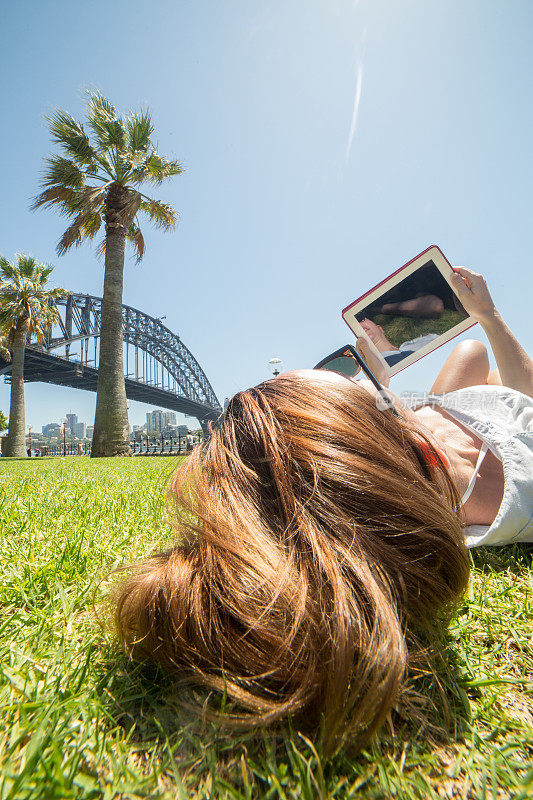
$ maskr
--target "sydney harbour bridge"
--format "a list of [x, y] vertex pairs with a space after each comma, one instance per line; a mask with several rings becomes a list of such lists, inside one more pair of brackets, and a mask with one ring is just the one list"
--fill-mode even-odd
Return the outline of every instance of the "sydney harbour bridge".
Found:
[[[208, 420], [217, 420], [222, 410], [210, 382], [197, 361], [178, 335], [170, 331], [161, 321], [127, 305], [122, 305], [124, 348], [124, 360], [126, 395], [129, 399], [172, 410], [196, 417], [206, 432]], [[73, 293], [55, 300], [60, 316], [58, 324], [48, 332], [42, 345], [30, 340], [25, 350], [24, 375], [25, 382], [44, 382], [96, 392], [98, 372], [101, 312], [101, 298]], [[11, 364], [0, 357], [0, 375], [10, 375]]]

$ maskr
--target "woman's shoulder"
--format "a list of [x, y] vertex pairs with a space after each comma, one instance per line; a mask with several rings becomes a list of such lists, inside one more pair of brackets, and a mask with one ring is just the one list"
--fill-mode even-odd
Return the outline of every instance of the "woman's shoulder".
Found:
[[460, 413], [469, 414], [477, 418], [484, 418], [522, 431], [533, 432], [533, 398], [509, 387], [488, 385], [470, 387], [454, 391], [442, 396], [443, 407], [451, 410], [455, 409]]
[[488, 385], [480, 385], [465, 388], [442, 394], [432, 394], [428, 393], [408, 396], [406, 404], [414, 409], [428, 406], [444, 409], [457, 419], [466, 419], [477, 420], [502, 426], [508, 430], [512, 429], [516, 432], [521, 432], [533, 433], [533, 398], [508, 387]]

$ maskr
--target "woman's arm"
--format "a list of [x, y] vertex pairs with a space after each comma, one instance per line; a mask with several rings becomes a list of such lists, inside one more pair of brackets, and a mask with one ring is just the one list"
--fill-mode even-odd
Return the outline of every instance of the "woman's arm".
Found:
[[503, 385], [514, 389], [533, 397], [533, 362], [511, 332], [495, 307], [484, 278], [479, 274], [464, 267], [454, 267], [455, 272], [450, 279], [450, 283], [468, 314], [479, 322], [487, 335], [495, 358]]

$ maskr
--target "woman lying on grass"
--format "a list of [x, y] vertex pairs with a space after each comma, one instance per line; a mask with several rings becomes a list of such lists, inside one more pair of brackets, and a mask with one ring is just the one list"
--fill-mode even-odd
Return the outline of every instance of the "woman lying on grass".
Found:
[[472, 340], [458, 345], [444, 365], [424, 405], [412, 411], [395, 398], [396, 409], [380, 409], [372, 385], [326, 370], [305, 370], [283, 374], [235, 396], [205, 447], [197, 447], [173, 481], [179, 537], [175, 547], [138, 565], [118, 592], [116, 620], [121, 638], [136, 656], [153, 659], [189, 681], [227, 694], [243, 711], [230, 719], [235, 725], [272, 724], [290, 715], [302, 729], [320, 730], [322, 716], [327, 745], [347, 732], [357, 747], [365, 743], [384, 721], [399, 696], [408, 661], [406, 636], [431, 635], [435, 621], [464, 592], [470, 572], [464, 530], [470, 544], [533, 540], [533, 364], [497, 314], [482, 276], [459, 267], [453, 286], [467, 311], [480, 322], [489, 337], [499, 370], [490, 374], [485, 346]]

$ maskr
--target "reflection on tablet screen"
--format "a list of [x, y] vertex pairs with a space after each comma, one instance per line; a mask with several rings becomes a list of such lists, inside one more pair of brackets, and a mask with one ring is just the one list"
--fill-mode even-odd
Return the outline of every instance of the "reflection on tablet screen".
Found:
[[395, 364], [423, 347], [467, 318], [467, 314], [442, 274], [433, 261], [429, 260], [426, 264], [404, 279], [357, 313], [356, 319], [390, 366]]

